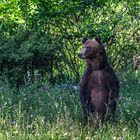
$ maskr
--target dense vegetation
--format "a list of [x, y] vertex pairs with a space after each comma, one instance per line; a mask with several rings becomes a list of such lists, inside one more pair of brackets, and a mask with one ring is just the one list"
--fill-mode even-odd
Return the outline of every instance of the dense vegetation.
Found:
[[123, 1], [117, 0], [118, 1], [98, 0], [39, 0], [41, 1], [34, 0], [2, 0], [0, 3], [0, 75], [6, 75], [10, 83], [18, 86], [28, 81], [32, 82], [36, 79], [47, 79], [50, 83], [63, 82], [79, 82], [80, 76], [83, 70], [84, 64], [77, 58], [77, 53], [81, 46], [81, 41], [82, 37], [86, 36], [91, 38], [97, 35], [102, 37], [103, 43], [106, 43], [106, 49], [108, 54], [109, 60], [117, 71], [121, 73], [124, 71], [130, 72], [132, 69], [132, 65], [133, 57], [139, 55], [140, 43], [140, 31], [139, 27], [140, 11], [140, 2], [137, 0], [132, 1], [126, 0]]
[[[133, 66], [134, 58], [140, 57], [140, 0], [129, 0], [1, 0], [0, 3], [0, 87], [0, 140], [16, 140], [23, 139], [27, 140], [31, 139], [48, 140], [55, 140], [59, 139], [64, 140], [93, 140], [140, 140], [140, 74], [139, 70], [135, 71]], [[116, 115], [116, 120], [115, 124], [105, 123], [98, 126], [91, 124], [83, 125], [81, 104], [79, 98], [79, 88], [78, 84], [85, 67], [84, 63], [76, 56], [82, 45], [81, 41], [84, 36], [91, 38], [96, 36], [100, 36], [106, 48], [109, 60], [119, 77], [121, 85], [120, 94]]]

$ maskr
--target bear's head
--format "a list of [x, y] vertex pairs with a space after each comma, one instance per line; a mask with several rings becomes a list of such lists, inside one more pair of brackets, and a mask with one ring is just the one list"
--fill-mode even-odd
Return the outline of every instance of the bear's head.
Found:
[[105, 57], [105, 49], [101, 42], [101, 38], [99, 37], [95, 37], [95, 38], [91, 40], [92, 39], [83, 38], [82, 43], [83, 43], [83, 47], [79, 53], [78, 52], [78, 56], [82, 59], [85, 59], [92, 60], [96, 58], [101, 58]]

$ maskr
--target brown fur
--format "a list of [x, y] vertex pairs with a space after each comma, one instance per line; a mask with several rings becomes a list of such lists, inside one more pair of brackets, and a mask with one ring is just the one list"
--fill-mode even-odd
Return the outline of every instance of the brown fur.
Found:
[[99, 120], [103, 120], [106, 118], [113, 118], [114, 120], [115, 109], [116, 111], [116, 100], [118, 96], [119, 88], [119, 82], [112, 68], [109, 64], [107, 60], [105, 49], [102, 44], [100, 38], [96, 38], [92, 40], [88, 39], [83, 39], [86, 41], [82, 41], [84, 46], [79, 54], [79, 57], [86, 60], [87, 66], [86, 70], [83, 76], [82, 80], [80, 84], [80, 96], [83, 108], [84, 113], [86, 120], [90, 114], [96, 114], [95, 117], [101, 119]]

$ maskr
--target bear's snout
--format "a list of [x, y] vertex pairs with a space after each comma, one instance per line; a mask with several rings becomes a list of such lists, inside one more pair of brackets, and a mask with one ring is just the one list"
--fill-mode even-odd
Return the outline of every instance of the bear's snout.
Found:
[[79, 54], [78, 52], [78, 57], [82, 59], [85, 59], [85, 55], [84, 54], [80, 52]]
[[83, 48], [78, 54], [79, 58], [84, 59], [85, 58], [86, 48]]
[[78, 55], [79, 58], [82, 58], [82, 53], [79, 52]]

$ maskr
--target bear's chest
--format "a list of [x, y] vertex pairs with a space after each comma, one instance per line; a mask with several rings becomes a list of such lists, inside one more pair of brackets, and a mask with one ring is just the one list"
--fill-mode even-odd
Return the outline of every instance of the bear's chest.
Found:
[[98, 94], [96, 93], [100, 94], [98, 93], [102, 94], [106, 94], [109, 90], [110, 79], [109, 76], [110, 74], [105, 71], [101, 70], [102, 71], [94, 71], [85, 75], [83, 78], [82, 82], [81, 83], [80, 90], [81, 88], [81, 93], [87, 95], [91, 95], [91, 93]]
[[94, 86], [104, 86], [108, 83], [106, 82], [109, 82], [109, 79], [107, 75], [109, 75], [103, 71], [95, 71], [91, 73], [88, 78], [88, 81], [87, 81], [89, 85], [93, 87]]
[[103, 71], [95, 71], [92, 73], [91, 74], [89, 78], [89, 83], [88, 83], [90, 87], [89, 86], [90, 90], [90, 96], [92, 101], [95, 106], [104, 106], [104, 102], [105, 104], [108, 100], [109, 90], [108, 82], [110, 81], [108, 75], [108, 73], [106, 73]]

